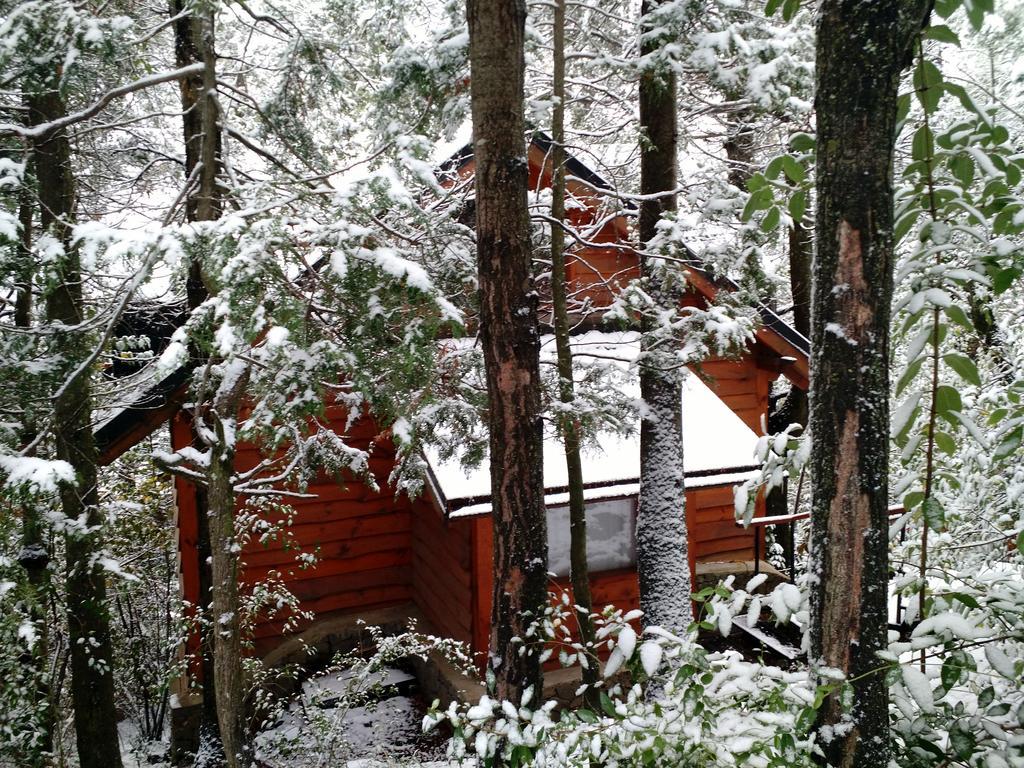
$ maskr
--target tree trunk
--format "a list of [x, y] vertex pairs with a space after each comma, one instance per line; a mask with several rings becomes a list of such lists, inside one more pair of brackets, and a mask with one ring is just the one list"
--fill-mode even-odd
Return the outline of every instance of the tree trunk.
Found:
[[207, 473], [207, 491], [212, 569], [212, 600], [210, 620], [214, 641], [214, 683], [217, 717], [226, 764], [231, 768], [247, 768], [251, 756], [245, 714], [245, 681], [241, 662], [242, 654], [238, 571], [239, 561], [235, 533], [236, 498], [233, 483], [235, 448], [231, 431], [225, 429], [224, 424], [238, 412], [248, 381], [248, 368], [235, 377], [229, 372], [225, 376], [231, 384], [214, 397], [209, 417], [217, 441], [210, 446], [211, 456]]
[[[566, 0], [555, 0], [553, 40], [553, 95], [555, 99], [552, 117], [552, 215], [551, 240], [553, 323], [556, 343], [560, 401], [570, 406], [574, 400], [574, 384], [568, 310], [565, 262], [565, 199], [566, 189], [564, 111], [565, 93], [565, 28]], [[587, 687], [583, 698], [592, 709], [599, 706], [599, 665], [594, 648], [595, 632], [590, 615], [592, 603], [587, 552], [587, 527], [578, 420], [569, 414], [560, 419], [559, 428], [564, 446], [568, 480], [570, 531], [570, 577], [581, 643], [587, 648], [587, 663], [582, 668], [582, 681]]]
[[723, 145], [726, 152], [728, 163], [728, 179], [730, 184], [739, 189], [745, 191], [752, 174], [755, 143], [754, 138], [755, 134], [749, 110], [742, 110], [728, 121], [726, 139]]
[[[185, 149], [185, 183], [190, 186], [184, 201], [186, 221], [211, 221], [219, 218], [223, 209], [222, 190], [218, 183], [221, 170], [222, 127], [219, 122], [219, 107], [216, 98], [216, 58], [214, 48], [215, 33], [213, 12], [194, 8], [191, 13], [180, 18], [174, 24], [176, 66], [183, 67], [202, 62], [207, 66], [203, 73], [188, 76], [180, 81], [180, 96], [183, 113], [183, 134]], [[204, 753], [217, 755], [223, 746], [219, 745], [213, 636], [207, 627], [201, 631], [200, 666], [203, 688], [200, 745]], [[211, 617], [213, 596], [212, 554], [210, 538], [209, 508], [206, 489], [197, 487], [195, 493], [197, 524], [196, 552], [198, 561], [200, 612]], [[194, 256], [190, 260], [186, 288], [187, 309], [194, 312], [210, 295], [203, 280], [201, 260]], [[180, 16], [190, 6], [185, 0], [171, 0], [171, 16]], [[193, 364], [202, 365], [202, 355], [193, 343], [189, 352]], [[201, 444], [193, 431], [193, 445]], [[224, 756], [215, 756], [212, 762], [219, 762]]]
[[[223, 209], [223, 196], [219, 181], [222, 165], [221, 157], [222, 131], [219, 121], [219, 106], [216, 96], [216, 67], [214, 15], [212, 11], [193, 6], [190, 14], [176, 20], [174, 27], [176, 66], [183, 67], [198, 63], [206, 64], [205, 71], [181, 79], [180, 88], [186, 156], [185, 164], [186, 178], [192, 186], [186, 198], [186, 217], [188, 221], [211, 221], [219, 219]], [[178, 16], [194, 4], [185, 0], [172, 0], [171, 9], [172, 15]]]
[[[27, 764], [33, 768], [46, 765], [53, 745], [54, 716], [49, 681], [49, 627], [46, 614], [46, 606], [51, 595], [50, 552], [43, 509], [29, 498], [22, 509], [22, 546], [17, 560], [25, 572], [25, 601], [37, 636], [30, 651], [30, 662], [34, 674], [33, 708], [40, 713], [37, 723], [40, 738], [38, 746], [31, 755], [26, 755]], [[23, 274], [17, 286], [14, 320], [15, 327], [25, 329], [32, 328], [33, 284], [33, 257], [31, 251], [33, 216], [33, 208], [28, 192], [24, 191], [19, 209], [19, 220], [21, 231], [18, 253]], [[36, 437], [32, 414], [26, 413], [20, 438], [21, 445], [30, 445]]]
[[547, 535], [543, 488], [537, 301], [531, 275], [527, 191], [528, 178], [523, 117], [525, 3], [521, 0], [467, 0], [477, 208], [476, 217], [481, 333], [487, 379], [495, 575], [488, 665], [495, 677], [497, 696], [517, 702], [529, 687], [540, 698], [542, 675], [537, 648], [520, 655], [511, 639], [525, 638], [528, 625], [542, 614], [546, 603]]
[[[645, 626], [660, 626], [671, 631], [682, 631], [691, 621], [690, 572], [685, 514], [685, 492], [682, 433], [682, 392], [679, 372], [668, 366], [652, 336], [656, 323], [646, 316], [642, 319], [640, 386], [645, 409], [640, 430], [641, 483], [636, 526], [637, 563], [640, 585], [640, 602]], [[641, 201], [639, 216], [639, 239], [645, 247], [654, 239], [661, 214], [676, 209], [677, 136], [675, 95], [677, 77], [667, 69], [663, 72], [647, 70], [640, 76], [639, 107], [641, 132], [640, 191], [643, 196], [662, 195]], [[673, 289], [666, 290], [658, 276], [657, 262], [651, 257], [645, 257], [641, 267], [648, 293], [660, 308], [678, 304], [680, 298]], [[647, 37], [641, 42], [641, 54], [653, 53], [662, 43]], [[658, 0], [643, 0], [642, 15], [648, 15], [658, 8]]]
[[[62, 385], [53, 402], [56, 457], [69, 463], [75, 470], [77, 484], [61, 486], [61, 505], [69, 527], [65, 536], [67, 605], [72, 699], [80, 768], [120, 768], [121, 762], [114, 695], [113, 664], [105, 575], [97, 560], [102, 548], [103, 519], [98, 505], [97, 478], [97, 452], [92, 429], [91, 382], [89, 370]], [[39, 190], [41, 228], [63, 244], [65, 252], [58, 268], [58, 281], [46, 296], [46, 319], [54, 325], [77, 326], [84, 319], [81, 265], [77, 249], [71, 245], [70, 223], [74, 217], [74, 182], [70, 162], [70, 145], [65, 130], [50, 133], [35, 141], [33, 151]], [[32, 124], [48, 123], [66, 115], [65, 103], [55, 88], [28, 96]], [[70, 377], [89, 350], [81, 337], [72, 331], [58, 334], [54, 339], [64, 359], [63, 374]]]
[[[893, 275], [893, 193], [892, 170], [899, 75], [910, 60], [912, 44], [930, 10], [928, 0], [825, 0], [820, 7], [817, 35], [818, 200], [814, 270], [810, 423], [816, 446], [811, 458], [812, 502], [811, 571], [815, 576], [811, 594], [811, 658], [813, 666], [833, 668], [855, 679], [852, 711], [845, 714], [838, 694], [827, 699], [818, 714], [821, 743], [830, 766], [874, 768], [890, 762], [887, 691], [876, 653], [886, 647], [888, 558], [889, 330]], [[847, 716], [851, 727], [835, 732], [832, 728]]]
[[[238, 556], [224, 549], [224, 542], [233, 540], [234, 496], [229, 483], [234, 453], [229, 459], [209, 465], [206, 488], [196, 487], [197, 541], [201, 609], [210, 621], [201, 641], [203, 688], [203, 713], [200, 738], [204, 750], [217, 752], [216, 736], [229, 764], [245, 751], [245, 696], [239, 628]], [[185, 199], [186, 221], [216, 221], [223, 211], [223, 189], [220, 184], [222, 131], [217, 93], [214, 11], [197, 8], [177, 20], [174, 25], [174, 52], [178, 68], [204, 62], [204, 72], [181, 79], [180, 85], [185, 154], [185, 182], [189, 186]], [[188, 310], [193, 312], [211, 294], [203, 278], [203, 260], [195, 255], [189, 262], [185, 291]], [[234, 624], [229, 635], [219, 639], [217, 617], [232, 614]], [[194, 365], [205, 365], [204, 354], [193, 343], [189, 354]], [[183, 0], [171, 0], [172, 15], [180, 14], [189, 4]], [[224, 680], [231, 690], [221, 693], [219, 681]], [[202, 442], [194, 431], [194, 444]]]

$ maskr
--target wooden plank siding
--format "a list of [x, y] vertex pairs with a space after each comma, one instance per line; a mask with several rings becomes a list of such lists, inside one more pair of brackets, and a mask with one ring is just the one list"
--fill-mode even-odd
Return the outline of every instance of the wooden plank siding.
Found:
[[[733, 491], [731, 486], [711, 486], [691, 489], [686, 494], [686, 511], [692, 578], [697, 562], [748, 561], [753, 559], [755, 536], [763, 536], [763, 530], [743, 529], [736, 525], [733, 509]], [[493, 530], [490, 515], [451, 520], [446, 527], [452, 537], [464, 540], [461, 528], [469, 528], [471, 536], [471, 560], [468, 574], [471, 580], [472, 649], [475, 654], [486, 654], [489, 637], [493, 582]], [[639, 584], [636, 569], [617, 569], [591, 574], [592, 601], [595, 609], [600, 610], [610, 604], [627, 611], [639, 607]], [[415, 519], [433, 516], [440, 523], [440, 514], [432, 508], [425, 508]], [[558, 579], [551, 584], [553, 590], [569, 590], [568, 579]], [[466, 598], [460, 591], [448, 610], [461, 609]], [[759, 501], [758, 515], [763, 514], [763, 501]], [[455, 567], [450, 560], [445, 567]], [[427, 613], [422, 603], [417, 602], [422, 610]]]
[[436, 631], [445, 636], [467, 642], [473, 639], [473, 608], [472, 563], [473, 555], [472, 526], [466, 521], [447, 521], [426, 499], [420, 498], [413, 503], [413, 597], [418, 608]]
[[[347, 413], [334, 407], [325, 416], [349, 446], [372, 451], [369, 464], [377, 486], [349, 473], [337, 477], [320, 474], [306, 488], [316, 498], [287, 500], [294, 511], [286, 533], [265, 538], [253, 537], [242, 548], [240, 580], [246, 590], [275, 571], [304, 608], [318, 615], [337, 611], [358, 612], [413, 601], [413, 506], [406, 497], [397, 497], [386, 481], [394, 463], [394, 446], [370, 418], [363, 417], [347, 427]], [[197, 519], [195, 488], [190, 482], [177, 478], [176, 484], [182, 595], [191, 602], [198, 602], [198, 557], [196, 551]], [[276, 643], [283, 629], [284, 617], [261, 617], [253, 629], [257, 652], [266, 652]], [[191, 442], [191, 430], [183, 411], [172, 422], [172, 446], [177, 449]], [[237, 449], [236, 466], [240, 471], [254, 467], [261, 458], [257, 446], [241, 443]], [[297, 560], [299, 553], [316, 552], [317, 564], [303, 568]], [[272, 510], [263, 516], [274, 522], [284, 522], [285, 516]]]

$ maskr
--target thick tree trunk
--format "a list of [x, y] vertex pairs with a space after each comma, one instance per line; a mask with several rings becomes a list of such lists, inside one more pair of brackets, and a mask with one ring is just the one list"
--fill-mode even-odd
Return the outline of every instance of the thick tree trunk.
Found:
[[543, 492], [537, 297], [531, 278], [527, 191], [528, 176], [523, 115], [525, 3], [521, 0], [467, 0], [467, 15], [470, 39], [471, 90], [477, 206], [476, 220], [482, 342], [488, 390], [495, 575], [488, 666], [495, 676], [498, 696], [518, 702], [523, 690], [533, 686], [535, 698], [540, 696], [542, 675], [537, 652], [519, 655], [512, 638], [525, 638], [528, 625], [542, 613], [546, 602], [547, 534]]
[[[888, 558], [889, 330], [893, 274], [893, 201], [892, 170], [898, 79], [929, 10], [928, 0], [825, 0], [820, 7], [817, 38], [818, 201], [814, 269], [810, 425], [815, 444], [810, 467], [812, 483], [811, 598], [811, 664], [836, 669], [855, 679], [852, 711], [845, 714], [838, 695], [828, 698], [819, 712], [819, 732], [829, 765], [874, 768], [889, 763], [888, 693], [876, 654], [886, 646]], [[848, 717], [841, 730], [833, 727]]]
[[[553, 94], [555, 98], [552, 119], [552, 215], [551, 242], [553, 323], [556, 343], [560, 401], [570, 406], [575, 398], [567, 296], [565, 261], [565, 196], [566, 192], [564, 108], [565, 96], [565, 30], [566, 0], [555, 0], [553, 40]], [[581, 642], [587, 647], [588, 662], [582, 669], [582, 682], [588, 687], [583, 698], [594, 709], [601, 704], [597, 684], [600, 680], [598, 660], [592, 650], [595, 638], [595, 630], [590, 615], [592, 606], [587, 549], [587, 527], [578, 420], [569, 415], [560, 420], [559, 427], [564, 446], [568, 480], [570, 531], [570, 578]]]
[[[657, 625], [674, 632], [684, 629], [691, 621], [690, 578], [685, 511], [682, 430], [682, 392], [679, 372], [667, 366], [659, 347], [652, 343], [653, 320], [645, 317], [642, 324], [640, 383], [645, 410], [640, 426], [641, 482], [636, 527], [636, 540], [641, 606], [645, 626]], [[641, 202], [639, 216], [639, 239], [646, 247], [656, 235], [656, 225], [662, 214], [676, 209], [677, 160], [676, 79], [673, 72], [646, 71], [641, 76], [639, 90], [640, 126], [644, 136], [641, 142], [641, 195], [661, 195]], [[646, 289], [659, 306], [667, 308], [681, 299], [672, 289], [666, 290], [656, 275], [656, 261], [648, 256], [642, 263], [643, 276], [651, 281]], [[643, 39], [641, 54], [654, 52], [661, 42]], [[646, 15], [657, 9], [658, 0], [644, 0], [641, 14]]]
[[[61, 505], [69, 526], [66, 536], [66, 596], [71, 675], [71, 690], [80, 768], [119, 768], [121, 764], [114, 693], [112, 652], [105, 575], [96, 558], [102, 549], [102, 521], [97, 490], [97, 453], [92, 429], [91, 382], [88, 370], [63, 385], [53, 401], [56, 457], [69, 463], [75, 469], [77, 485], [61, 487]], [[58, 269], [58, 282], [46, 296], [46, 313], [49, 323], [75, 327], [84, 320], [81, 264], [77, 250], [71, 246], [70, 223], [74, 217], [74, 182], [70, 162], [70, 144], [63, 129], [46, 135], [33, 143], [34, 161], [39, 190], [41, 228], [64, 245], [65, 252]], [[30, 117], [33, 124], [50, 122], [67, 114], [63, 99], [55, 89], [29, 96]], [[70, 332], [55, 337], [63, 358], [64, 376], [70, 376], [88, 351], [80, 336]]]

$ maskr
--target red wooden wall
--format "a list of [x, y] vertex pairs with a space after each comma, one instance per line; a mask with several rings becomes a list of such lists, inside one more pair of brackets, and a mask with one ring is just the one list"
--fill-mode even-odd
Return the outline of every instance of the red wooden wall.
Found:
[[[309, 484], [308, 491], [317, 495], [316, 499], [289, 499], [296, 513], [286, 536], [263, 543], [254, 538], [243, 547], [241, 578], [243, 589], [265, 578], [272, 571], [278, 571], [291, 592], [301, 601], [302, 607], [318, 615], [365, 610], [410, 602], [413, 598], [413, 508], [406, 496], [397, 497], [386, 481], [395, 461], [392, 441], [382, 436], [372, 419], [362, 418], [346, 431], [344, 411], [331, 408], [326, 417], [350, 446], [371, 451], [370, 468], [380, 488], [347, 474], [342, 482], [335, 478], [321, 475]], [[196, 543], [197, 528], [195, 492], [193, 485], [179, 478], [176, 483], [182, 592], [186, 600], [197, 604], [199, 595]], [[258, 654], [268, 649], [278, 642], [285, 619], [281, 618], [258, 621], [253, 631]], [[172, 424], [172, 439], [175, 449], [189, 443], [191, 431], [183, 411], [179, 413]], [[244, 443], [239, 445], [235, 464], [240, 470], [252, 467], [258, 459], [257, 447]], [[314, 567], [300, 568], [295, 556], [300, 552], [318, 552], [319, 560]]]

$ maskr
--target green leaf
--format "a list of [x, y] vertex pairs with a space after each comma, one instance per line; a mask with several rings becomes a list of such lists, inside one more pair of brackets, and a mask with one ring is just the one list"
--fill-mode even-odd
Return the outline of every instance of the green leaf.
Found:
[[792, 135], [789, 140], [790, 149], [795, 152], [810, 152], [814, 150], [816, 146], [816, 137], [810, 134], [802, 132], [799, 132]]
[[930, 114], [934, 112], [943, 94], [942, 85], [943, 81], [941, 73], [937, 67], [931, 61], [923, 60], [914, 68], [913, 82], [917, 98], [926, 112]]
[[[979, 602], [970, 594], [959, 592], [953, 592], [948, 594], [948, 597], [959, 602], [972, 609], [977, 610], [981, 607]], [[962, 651], [958, 651], [959, 655], [964, 653]]]
[[992, 143], [998, 146], [1006, 143], [1009, 139], [1009, 131], [1005, 126], [998, 124], [992, 129], [991, 136]]
[[905, 510], [911, 510], [923, 501], [924, 496], [922, 491], [911, 491], [904, 496], [903, 501], [903, 506]]
[[947, 365], [966, 381], [977, 386], [981, 386], [981, 379], [977, 368], [974, 362], [968, 356], [958, 353], [949, 353], [943, 356], [943, 358]]
[[967, 763], [975, 751], [976, 743], [976, 738], [963, 722], [957, 721], [949, 732], [949, 737], [950, 745], [959, 760]]
[[806, 172], [802, 165], [793, 157], [789, 155], [785, 155], [781, 157], [783, 169], [790, 181], [795, 184], [799, 184], [803, 182], [806, 177]]
[[924, 357], [918, 357], [908, 365], [905, 371], [898, 381], [896, 389], [896, 395], [899, 396], [918, 374], [924, 361]]
[[962, 672], [962, 668], [953, 656], [948, 656], [942, 663], [940, 675], [943, 688], [950, 691], [959, 682]]
[[972, 26], [975, 31], [980, 31], [984, 23], [985, 11], [981, 4], [977, 2], [969, 2], [965, 5], [968, 18]]
[[978, 697], [978, 704], [979, 708], [985, 708], [991, 704], [995, 697], [995, 690], [991, 685], [982, 690]]
[[915, 133], [912, 140], [912, 158], [917, 161], [922, 161], [926, 160], [934, 155], [934, 136], [928, 125], [922, 125]]
[[957, 34], [947, 25], [936, 25], [928, 27], [924, 31], [925, 38], [947, 43], [955, 45], [959, 47], [961, 43]]
[[511, 756], [511, 761], [514, 768], [526, 765], [530, 762], [533, 756], [531, 749], [525, 745], [517, 745], [513, 750]]
[[1024, 529], [1018, 535], [1016, 541], [1016, 547], [1018, 551], [1021, 555], [1024, 555]]
[[922, 505], [922, 510], [925, 522], [928, 527], [934, 530], [942, 530], [945, 526], [945, 520], [944, 509], [939, 501], [933, 496], [925, 499]]
[[956, 444], [953, 438], [948, 433], [938, 430], [937, 429], [934, 433], [935, 444], [946, 454], [952, 456], [956, 454]]
[[782, 4], [783, 0], [768, 0], [765, 7], [765, 15], [769, 17], [773, 16]]
[[908, 118], [912, 102], [912, 93], [906, 93], [898, 96], [897, 103], [897, 125], [901, 127], [901, 124]]
[[813, 707], [808, 706], [803, 708], [798, 716], [795, 726], [796, 733], [804, 734], [809, 733], [816, 721], [817, 714], [817, 710]]
[[992, 426], [1003, 420], [1007, 416], [1008, 410], [1004, 408], [998, 408], [990, 414], [987, 420], [988, 425]]
[[1024, 427], [1018, 427], [1007, 435], [996, 448], [993, 454], [993, 459], [1000, 460], [1015, 454], [1024, 438]]
[[751, 194], [763, 188], [768, 185], [768, 183], [765, 177], [762, 173], [758, 172], [751, 175], [747, 183], [747, 189]]
[[962, 411], [962, 401], [959, 392], [953, 387], [946, 385], [940, 385], [935, 392], [935, 404], [936, 410], [940, 413], [946, 413], [952, 411]]
[[614, 704], [608, 695], [603, 690], [600, 694], [600, 702], [603, 710], [609, 717], [616, 717], [615, 707]]
[[943, 308], [944, 314], [953, 322], [969, 331], [973, 331], [974, 327], [963, 308], [958, 305], [954, 304], [947, 307]]
[[777, 228], [781, 218], [780, 209], [777, 207], [772, 207], [761, 222], [761, 230], [766, 233], [773, 231]]
[[997, 295], [1005, 292], [1020, 275], [1021, 271], [1014, 267], [1010, 267], [997, 272], [992, 281], [992, 290]]
[[742, 218], [745, 221], [749, 221], [752, 216], [756, 211], [768, 209], [772, 205], [773, 197], [771, 189], [767, 187], [764, 187], [751, 194], [743, 211]]
[[1007, 183], [1011, 188], [1015, 188], [1020, 184], [1022, 177], [1022, 170], [1020, 165], [1015, 162], [1008, 162], [1005, 171]]
[[576, 711], [577, 718], [586, 723], [595, 723], [599, 720], [594, 713], [588, 709], [580, 709]]
[[777, 156], [768, 163], [765, 170], [765, 176], [769, 179], [777, 179], [783, 168], [784, 158], [786, 156]]
[[915, 225], [920, 215], [920, 208], [913, 206], [901, 216], [897, 221], [894, 228], [894, 241], [897, 243], [901, 242]]
[[785, 0], [782, 10], [782, 16], [785, 22], [791, 21], [799, 9], [800, 5], [800, 0]]
[[945, 91], [959, 100], [963, 108], [972, 114], [978, 114], [977, 108], [964, 87], [958, 84], [947, 81], [942, 84]]
[[948, 18], [962, 4], [962, 0], [936, 0], [934, 7], [935, 13], [942, 18]]
[[798, 223], [801, 222], [806, 212], [807, 202], [807, 194], [803, 189], [793, 194], [790, 199], [788, 206], [789, 213], [794, 222]]
[[965, 153], [960, 153], [953, 156], [949, 162], [949, 167], [952, 174], [960, 183], [963, 188], [968, 188], [973, 181], [975, 173], [975, 166], [973, 158], [969, 155]]

